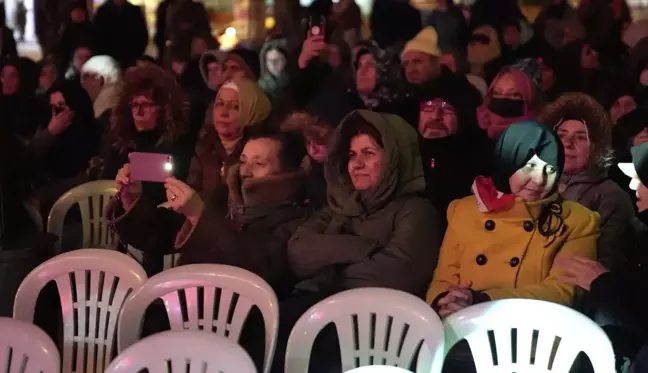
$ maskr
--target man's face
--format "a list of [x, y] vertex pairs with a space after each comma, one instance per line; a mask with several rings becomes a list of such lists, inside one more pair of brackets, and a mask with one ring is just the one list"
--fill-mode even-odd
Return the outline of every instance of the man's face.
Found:
[[408, 51], [403, 56], [402, 64], [407, 81], [411, 84], [420, 85], [438, 76], [440, 72], [440, 65], [439, 58], [419, 51]]

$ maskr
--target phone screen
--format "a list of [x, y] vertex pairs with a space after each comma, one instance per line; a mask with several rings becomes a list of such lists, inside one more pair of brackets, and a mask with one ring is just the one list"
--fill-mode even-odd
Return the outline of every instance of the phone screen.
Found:
[[130, 178], [135, 181], [158, 182], [165, 182], [169, 177], [173, 176], [174, 165], [172, 156], [166, 154], [152, 153], [138, 153], [137, 152], [129, 154], [129, 166], [131, 175]]

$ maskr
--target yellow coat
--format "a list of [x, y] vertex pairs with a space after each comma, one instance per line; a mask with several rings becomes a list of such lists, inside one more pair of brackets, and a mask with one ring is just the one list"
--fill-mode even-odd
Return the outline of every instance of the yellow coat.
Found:
[[439, 261], [427, 294], [427, 301], [431, 304], [438, 295], [446, 291], [449, 284], [459, 284], [472, 280], [472, 290], [485, 292], [492, 300], [511, 298], [528, 298], [548, 301], [571, 306], [575, 288], [557, 280], [558, 271], [551, 268], [555, 257], [558, 253], [574, 254], [596, 259], [596, 244], [599, 233], [599, 215], [573, 201], [562, 201], [565, 230], [554, 238], [542, 236], [537, 227], [537, 219], [543, 205], [556, 200], [557, 194], [542, 201], [527, 203], [518, 199], [509, 210], [483, 213], [478, 210], [475, 195], [451, 202], [447, 211], [448, 226], [440, 252]]

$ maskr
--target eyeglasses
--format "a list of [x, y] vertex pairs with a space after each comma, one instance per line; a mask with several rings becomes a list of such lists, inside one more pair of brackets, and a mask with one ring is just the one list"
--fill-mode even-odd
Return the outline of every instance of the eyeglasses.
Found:
[[153, 102], [131, 102], [131, 109], [138, 111], [141, 110], [150, 111], [160, 106], [157, 103]]
[[445, 101], [438, 99], [432, 100], [422, 101], [420, 105], [420, 111], [426, 111], [433, 112], [440, 111], [444, 114], [456, 114], [456, 110], [452, 105]]

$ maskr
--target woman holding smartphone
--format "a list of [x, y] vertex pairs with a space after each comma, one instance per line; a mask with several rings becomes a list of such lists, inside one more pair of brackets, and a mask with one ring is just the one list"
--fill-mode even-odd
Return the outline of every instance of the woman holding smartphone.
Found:
[[[128, 163], [130, 153], [157, 153], [170, 156], [172, 160], [172, 175], [179, 180], [185, 180], [188, 174], [189, 164], [193, 150], [193, 144], [187, 130], [188, 126], [187, 122], [189, 107], [184, 93], [172, 74], [150, 63], [127, 69], [124, 78], [124, 87], [111, 117], [111, 131], [105, 139], [101, 162], [95, 162], [100, 166], [99, 179], [113, 179], [124, 165]], [[141, 186], [142, 192], [155, 206], [166, 202], [166, 193], [163, 183], [143, 182]], [[156, 254], [145, 254], [143, 264], [149, 275], [155, 274], [163, 269], [163, 256]], [[120, 193], [123, 199], [127, 198], [124, 193]]]

